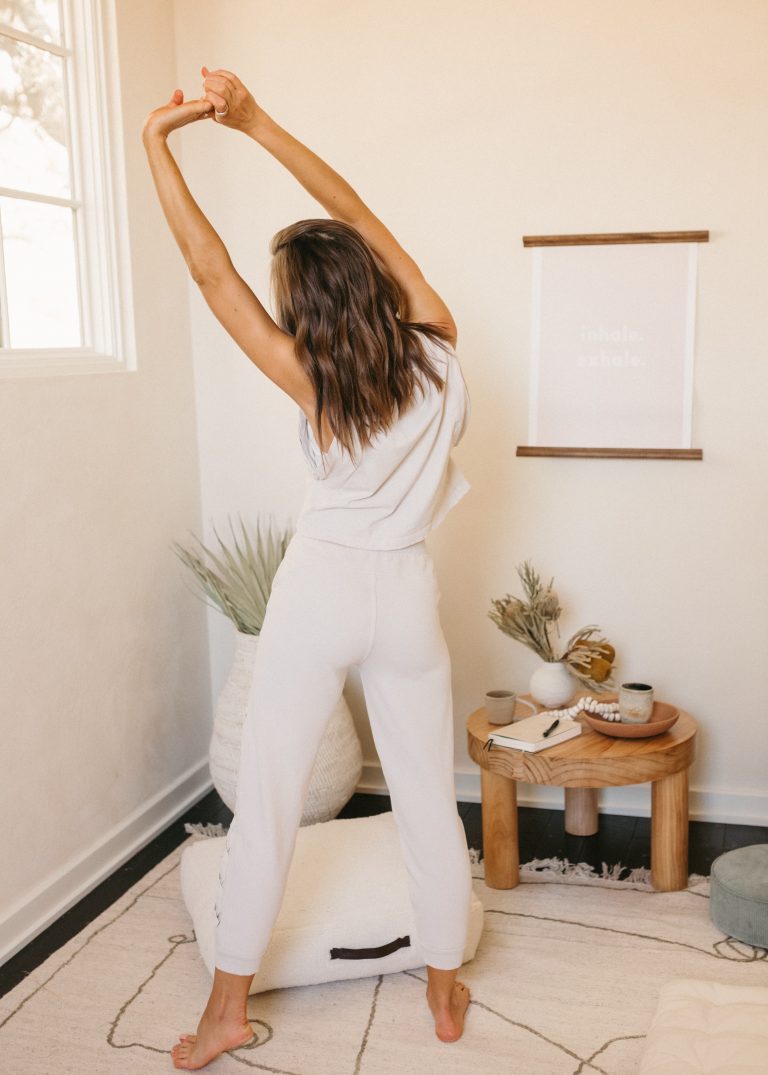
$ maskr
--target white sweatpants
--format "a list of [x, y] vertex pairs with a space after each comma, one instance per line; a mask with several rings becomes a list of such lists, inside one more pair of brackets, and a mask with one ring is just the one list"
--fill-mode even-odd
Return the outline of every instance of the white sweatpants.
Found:
[[432, 559], [424, 541], [396, 550], [366, 550], [294, 533], [275, 576], [257, 649], [254, 674], [244, 725], [235, 808], [221, 860], [216, 905], [216, 967], [234, 974], [256, 973], [280, 909], [315, 758], [351, 666], [359, 668], [373, 736], [390, 796], [408, 879], [416, 934], [428, 965], [446, 970], [460, 967], [467, 936], [472, 880], [465, 832], [458, 811], [454, 786], [454, 732], [450, 658], [439, 617], [440, 593]]

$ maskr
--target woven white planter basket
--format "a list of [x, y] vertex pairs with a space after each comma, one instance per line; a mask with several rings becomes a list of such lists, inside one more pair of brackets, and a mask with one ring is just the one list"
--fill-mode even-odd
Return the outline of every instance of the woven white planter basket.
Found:
[[[362, 773], [362, 748], [348, 704], [342, 695], [331, 718], [313, 767], [308, 794], [300, 825], [307, 825], [335, 818], [354, 792]], [[214, 786], [229, 809], [234, 810], [243, 720], [246, 714], [259, 636], [236, 631], [237, 643], [231, 670], [217, 701], [213, 730], [209, 748], [209, 765]]]

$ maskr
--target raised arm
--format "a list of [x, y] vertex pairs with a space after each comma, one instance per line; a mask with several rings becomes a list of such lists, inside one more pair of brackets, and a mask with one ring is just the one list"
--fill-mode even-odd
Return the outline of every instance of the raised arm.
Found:
[[182, 90], [176, 90], [167, 105], [153, 111], [146, 119], [142, 134], [149, 165], [165, 217], [183, 255], [191, 275], [215, 316], [248, 357], [274, 382], [304, 408], [310, 408], [314, 395], [311, 382], [296, 358], [293, 337], [281, 330], [233, 265], [225, 245], [194, 199], [167, 144], [168, 133], [195, 120], [211, 119], [214, 109], [212, 101], [203, 98], [184, 102]]
[[[253, 99], [236, 75], [223, 69], [211, 72], [204, 68], [206, 96], [214, 102], [217, 109], [233, 105], [232, 120], [222, 119], [223, 124], [235, 126], [254, 139], [288, 170], [333, 218], [352, 225], [376, 252], [399, 283], [406, 298], [407, 308], [403, 313], [404, 320], [433, 322], [444, 326], [450, 335], [452, 344], [456, 344], [456, 326], [448, 307], [424, 277], [419, 267], [380, 220], [373, 213], [347, 181], [311, 150], [273, 120]], [[246, 94], [249, 104], [245, 116], [240, 106]]]

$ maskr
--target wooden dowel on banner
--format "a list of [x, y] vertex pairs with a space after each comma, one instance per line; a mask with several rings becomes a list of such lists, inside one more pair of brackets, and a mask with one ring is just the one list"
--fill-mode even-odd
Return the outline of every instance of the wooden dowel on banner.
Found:
[[592, 245], [626, 243], [705, 242], [709, 242], [709, 230], [694, 230], [688, 231], [610, 233], [598, 233], [551, 235], [531, 235], [522, 237], [524, 247], [571, 245]]
[[685, 449], [645, 448], [603, 448], [518, 445], [515, 454], [521, 457], [572, 457], [595, 458], [626, 458], [703, 460], [703, 450], [696, 448]]

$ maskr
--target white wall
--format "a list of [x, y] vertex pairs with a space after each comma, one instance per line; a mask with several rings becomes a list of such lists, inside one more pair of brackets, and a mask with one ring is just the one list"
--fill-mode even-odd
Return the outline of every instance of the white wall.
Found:
[[169, 98], [175, 80], [172, 7], [145, 0], [120, 0], [118, 25], [138, 364], [136, 372], [3, 380], [0, 386], [0, 456], [3, 460], [0, 577], [2, 779], [0, 783], [0, 814], [3, 820], [3, 861], [0, 873], [0, 962], [196, 801], [208, 786], [207, 747], [211, 730], [205, 606], [192, 594], [182, 565], [167, 546], [201, 527], [186, 268], [165, 225], [152, 185], [140, 134], [145, 113]]
[[[175, 2], [178, 77], [187, 95], [200, 95], [200, 64], [235, 70], [276, 119], [343, 173], [409, 250], [450, 305], [459, 326], [459, 349], [473, 401], [473, 422], [456, 456], [474, 488], [429, 541], [441, 577], [443, 621], [454, 663], [457, 787], [463, 798], [477, 794], [477, 771], [465, 753], [464, 721], [490, 686], [526, 687], [537, 658], [499, 632], [487, 616], [491, 598], [520, 590], [515, 567], [529, 557], [547, 579], [553, 575], [564, 608], [563, 639], [579, 626], [596, 621], [618, 648], [617, 679], [650, 678], [660, 696], [689, 710], [702, 721], [697, 757], [691, 774], [693, 817], [768, 822], [765, 765], [768, 742], [762, 661], [767, 645], [765, 528], [768, 521], [764, 475], [768, 433], [761, 404], [766, 397], [766, 142], [764, 118], [768, 8], [760, 2], [613, 3], [601, 0], [535, 2], [347, 3]], [[704, 449], [704, 461], [517, 459], [514, 448], [526, 441], [530, 256], [520, 243], [522, 234], [709, 228], [712, 241], [700, 248], [693, 444]], [[190, 283], [205, 526], [233, 512], [296, 515], [308, 476], [296, 437], [296, 407], [237, 351]], [[269, 237], [290, 220], [325, 214], [274, 161], [241, 134], [207, 123], [181, 132], [189, 184], [228, 245], [240, 270], [266, 302]], [[219, 692], [234, 644], [229, 623], [211, 615], [213, 693]], [[618, 811], [647, 812], [650, 786], [602, 792], [602, 805]], [[354, 700], [374, 784], [375, 757], [354, 672], [347, 693]], [[560, 802], [561, 792], [531, 788], [526, 802]]]

